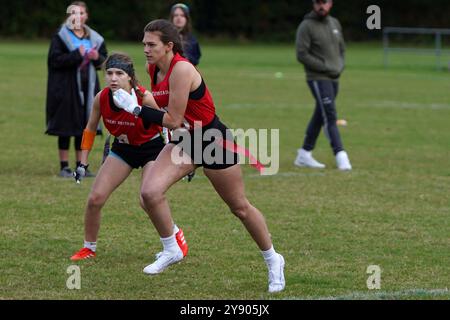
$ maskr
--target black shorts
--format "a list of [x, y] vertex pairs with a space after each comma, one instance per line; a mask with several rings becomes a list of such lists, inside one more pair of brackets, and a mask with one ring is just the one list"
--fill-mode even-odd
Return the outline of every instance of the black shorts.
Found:
[[[199, 129], [195, 129], [190, 131], [186, 130], [176, 130], [173, 134], [170, 143], [177, 145], [182, 148], [183, 152], [189, 155], [195, 165], [209, 169], [218, 170], [229, 168], [239, 163], [239, 154], [233, 150], [235, 143], [231, 131], [215, 116], [212, 122], [206, 126]], [[225, 141], [228, 141], [226, 149], [224, 145]]]
[[145, 166], [148, 162], [156, 160], [159, 154], [165, 145], [161, 136], [139, 146], [137, 146], [121, 143], [116, 139], [114, 141], [109, 155], [121, 159], [131, 167], [137, 169]]

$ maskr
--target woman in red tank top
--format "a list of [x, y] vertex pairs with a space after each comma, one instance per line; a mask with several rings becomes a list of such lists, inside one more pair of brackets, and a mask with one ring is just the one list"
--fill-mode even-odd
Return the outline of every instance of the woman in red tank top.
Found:
[[[149, 123], [128, 113], [117, 107], [112, 92], [122, 91], [140, 105], [146, 105], [157, 107], [152, 95], [142, 87], [137, 85], [133, 64], [131, 60], [126, 54], [115, 54], [109, 56], [105, 63], [107, 88], [103, 89], [95, 98], [91, 114], [86, 128], [83, 134], [81, 164], [73, 175], [79, 184], [88, 166], [88, 156], [93, 145], [97, 127], [101, 117], [106, 127], [115, 138], [111, 151], [99, 171], [88, 198], [85, 214], [85, 239], [83, 248], [71, 257], [73, 261], [96, 257], [96, 243], [100, 226], [101, 216], [101, 210], [106, 201], [114, 190], [123, 183], [133, 170], [142, 167], [144, 175], [149, 171], [160, 152], [164, 148], [165, 143], [161, 126]], [[171, 224], [179, 243], [180, 250], [186, 255], [188, 248], [182, 230], [172, 223]], [[142, 208], [149, 214], [147, 207], [141, 201]]]
[[[274, 250], [265, 220], [261, 212], [250, 204], [245, 194], [241, 170], [234, 154], [216, 158], [211, 162], [203, 156], [210, 146], [217, 149], [215, 155], [230, 153], [226, 148], [220, 149], [213, 143], [233, 140], [226, 135], [227, 128], [217, 118], [211, 96], [200, 74], [192, 64], [182, 57], [182, 46], [176, 27], [166, 20], [156, 20], [149, 23], [144, 30], [144, 50], [152, 83], [152, 92], [158, 105], [167, 112], [151, 108], [137, 106], [131, 101], [123, 101], [120, 107], [148, 121], [174, 130], [174, 140], [164, 147], [153, 166], [144, 173], [141, 194], [145, 207], [149, 209], [151, 219], [160, 235], [164, 250], [155, 262], [143, 269], [145, 274], [158, 274], [172, 264], [181, 261], [183, 257], [176, 243], [172, 225], [171, 211], [165, 195], [168, 189], [175, 183], [201, 165], [205, 174], [230, 209], [242, 222], [261, 250], [269, 270], [269, 292], [278, 292], [285, 288], [284, 271], [284, 258]], [[214, 135], [215, 142], [205, 141], [208, 134]], [[183, 136], [183, 141], [177, 140], [177, 136]], [[198, 149], [200, 153], [200, 159], [196, 159]], [[195, 138], [200, 133], [200, 142]]]

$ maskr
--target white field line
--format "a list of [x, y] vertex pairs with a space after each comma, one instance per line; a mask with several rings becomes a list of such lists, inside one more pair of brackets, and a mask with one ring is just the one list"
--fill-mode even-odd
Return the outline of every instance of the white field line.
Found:
[[363, 103], [362, 106], [372, 108], [370, 107], [381, 108], [385, 108], [406, 109], [418, 109], [441, 110], [446, 110], [450, 109], [450, 104], [440, 103], [419, 103], [415, 102], [397, 101], [383, 100], [381, 101], [368, 101], [367, 103]]

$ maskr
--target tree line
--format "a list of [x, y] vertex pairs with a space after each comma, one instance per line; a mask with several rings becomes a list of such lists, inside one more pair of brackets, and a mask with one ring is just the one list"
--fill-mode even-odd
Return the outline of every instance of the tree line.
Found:
[[[297, 26], [311, 9], [311, 0], [244, 0], [240, 1], [220, 0], [187, 0], [183, 2], [190, 6], [195, 34], [209, 38], [225, 38], [262, 41], [293, 41]], [[377, 5], [381, 8], [382, 26], [421, 27], [450, 28], [450, 20], [448, 16], [450, 9], [450, 0], [412, 0], [404, 1], [382, 0], [334, 0], [333, 15], [339, 19], [344, 28], [346, 38], [350, 40], [367, 40], [380, 38], [381, 31], [371, 31], [367, 29], [366, 22], [369, 16], [366, 12], [368, 6]], [[86, 0], [90, 13], [90, 20], [88, 24], [98, 31], [108, 39], [133, 41], [140, 40], [143, 28], [150, 20], [158, 18], [167, 18], [172, 5], [180, 1], [156, 0], [151, 1], [133, 0], [98, 0], [92, 1]], [[10, 38], [49, 38], [65, 19], [65, 12], [71, 1], [47, 0], [0, 0], [1, 13], [0, 26], [0, 36]]]

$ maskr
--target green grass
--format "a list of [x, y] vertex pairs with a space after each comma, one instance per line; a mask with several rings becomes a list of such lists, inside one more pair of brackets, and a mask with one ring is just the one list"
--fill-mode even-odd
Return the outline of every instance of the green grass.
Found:
[[[221, 119], [232, 128], [280, 128], [280, 175], [260, 178], [252, 168], [244, 166], [247, 196], [265, 215], [276, 247], [286, 258], [286, 291], [275, 295], [266, 294], [266, 268], [259, 251], [238, 220], [232, 216], [201, 173], [189, 184], [180, 181], [168, 194], [175, 221], [183, 228], [191, 249], [187, 260], [156, 277], [147, 277], [141, 272], [161, 246], [156, 232], [138, 203], [140, 172], [135, 172], [111, 197], [104, 209], [96, 260], [80, 263], [83, 289], [71, 291], [66, 288], [67, 268], [72, 264], [68, 257], [82, 245], [84, 205], [93, 180], [85, 180], [81, 186], [55, 177], [59, 169], [55, 137], [45, 136], [45, 108], [47, 43], [4, 43], [0, 45], [0, 63], [3, 79], [0, 83], [0, 200], [0, 299], [323, 299], [449, 299], [450, 269], [450, 203], [449, 199], [450, 175], [449, 159], [450, 77], [449, 72], [436, 72], [433, 58], [403, 55], [388, 69], [382, 68], [382, 49], [374, 45], [350, 45], [347, 56], [348, 66], [342, 79], [337, 103], [339, 115], [350, 123], [340, 131], [354, 167], [352, 173], [340, 173], [334, 167], [334, 157], [322, 134], [314, 155], [329, 168], [320, 172], [295, 168], [292, 164], [312, 112], [313, 100], [305, 82], [303, 68], [296, 62], [293, 46], [203, 46], [203, 57], [200, 68], [212, 92]], [[148, 87], [141, 45], [110, 43], [109, 50], [125, 51], [133, 56], [141, 82]], [[377, 294], [366, 289], [368, 265], [379, 265], [382, 270], [382, 291]], [[91, 165], [95, 172], [100, 164], [102, 141], [97, 139], [91, 157]], [[274, 76], [278, 72], [284, 73], [281, 79]]]

